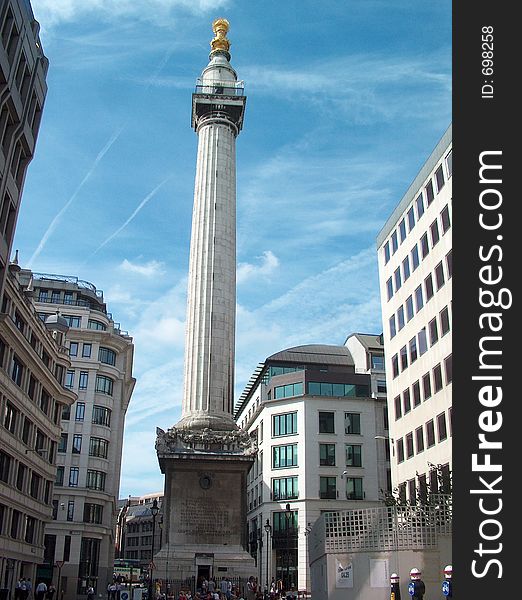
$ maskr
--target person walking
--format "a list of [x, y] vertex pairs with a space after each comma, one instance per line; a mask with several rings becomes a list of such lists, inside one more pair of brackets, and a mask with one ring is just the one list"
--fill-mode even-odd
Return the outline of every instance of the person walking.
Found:
[[44, 581], [40, 581], [37, 586], [35, 590], [35, 594], [36, 600], [44, 600], [47, 590], [47, 586], [45, 582]]
[[56, 589], [52, 582], [51, 582], [48, 588], [46, 595], [47, 600], [53, 600]]
[[95, 592], [93, 587], [91, 586], [89, 586], [87, 590], [87, 600], [94, 600]]

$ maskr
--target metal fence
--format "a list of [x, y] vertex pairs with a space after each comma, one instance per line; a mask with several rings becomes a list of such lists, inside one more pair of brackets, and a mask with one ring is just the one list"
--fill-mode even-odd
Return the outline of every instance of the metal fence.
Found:
[[[171, 598], [176, 599], [181, 591], [190, 591], [193, 597], [197, 591], [201, 591], [196, 584], [196, 578], [194, 576], [184, 579], [167, 579], [155, 580], [160, 590], [161, 594], [165, 594], [166, 599]], [[232, 588], [238, 590], [242, 595], [243, 593], [247, 582], [240, 577], [230, 577]], [[219, 585], [222, 578], [219, 575], [216, 579], [216, 592], [220, 591]]]

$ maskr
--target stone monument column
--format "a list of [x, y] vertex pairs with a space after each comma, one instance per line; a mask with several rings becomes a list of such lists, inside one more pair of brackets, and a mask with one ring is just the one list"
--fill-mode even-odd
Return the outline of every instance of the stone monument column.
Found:
[[182, 579], [215, 576], [247, 577], [255, 573], [254, 559], [247, 553], [246, 506], [246, 477], [257, 452], [255, 440], [238, 428], [233, 418], [236, 276], [236, 173], [235, 142], [242, 127], [246, 100], [243, 84], [230, 64], [230, 43], [227, 38], [229, 23], [224, 19], [217, 19], [212, 23], [215, 36], [211, 43], [209, 63], [198, 80], [192, 99], [192, 125], [198, 136], [198, 146], [190, 252], [185, 355], [184, 390], [181, 419], [175, 426], [165, 431], [157, 429], [156, 449], [161, 470], [165, 475], [165, 488], [162, 549], [153, 557], [156, 577]]

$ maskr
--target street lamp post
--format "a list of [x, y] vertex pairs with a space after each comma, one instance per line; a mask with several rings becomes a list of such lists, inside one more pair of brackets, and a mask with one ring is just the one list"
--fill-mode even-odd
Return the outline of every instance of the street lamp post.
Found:
[[267, 519], [265, 524], [264, 529], [266, 533], [266, 587], [267, 595], [269, 592], [269, 539], [271, 532], [271, 527], [269, 519]]
[[152, 600], [153, 592], [153, 581], [154, 559], [154, 551], [155, 531], [155, 527], [156, 517], [159, 511], [158, 503], [155, 497], [151, 508], [152, 520], [152, 534], [151, 557], [151, 561], [149, 567], [149, 581], [148, 600]]

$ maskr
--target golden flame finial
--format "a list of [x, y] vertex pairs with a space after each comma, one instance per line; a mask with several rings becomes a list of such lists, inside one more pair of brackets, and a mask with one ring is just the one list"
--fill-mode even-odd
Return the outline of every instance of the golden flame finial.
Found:
[[212, 52], [221, 50], [222, 51], [228, 52], [230, 48], [230, 43], [226, 36], [226, 35], [229, 30], [229, 22], [223, 18], [219, 18], [214, 20], [212, 24], [212, 28], [215, 36], [210, 43]]

